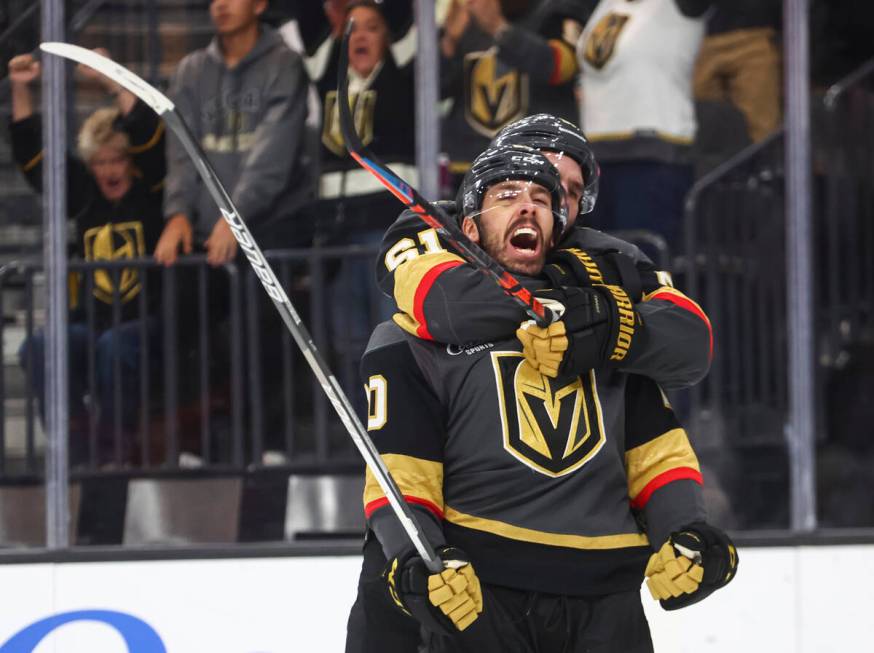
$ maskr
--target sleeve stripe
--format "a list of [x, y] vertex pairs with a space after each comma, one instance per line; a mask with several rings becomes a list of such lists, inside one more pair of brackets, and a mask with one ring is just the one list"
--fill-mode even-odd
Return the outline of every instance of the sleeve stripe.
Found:
[[424, 313], [424, 303], [426, 298], [438, 276], [447, 270], [462, 265], [461, 261], [447, 261], [430, 269], [422, 279], [415, 292], [414, 300], [413, 317], [419, 325], [417, 329], [417, 333], [418, 337], [428, 340], [434, 340], [428, 329]]
[[26, 173], [33, 169], [43, 158], [44, 154], [44, 150], [42, 150], [29, 161], [21, 167], [22, 172]]
[[644, 298], [650, 300], [656, 299], [668, 301], [694, 314], [698, 317], [706, 324], [709, 335], [709, 343], [710, 347], [709, 354], [712, 361], [714, 344], [712, 326], [709, 319], [699, 305], [681, 293], [668, 288], [660, 289]]
[[687, 467], [681, 467], [669, 470], [653, 478], [640, 492], [637, 496], [632, 498], [631, 504], [632, 508], [639, 510], [644, 508], [654, 492], [660, 488], [674, 481], [686, 479], [696, 481], [699, 485], [703, 485], [703, 477], [699, 470]]
[[575, 53], [568, 44], [561, 40], [555, 39], [550, 39], [549, 44], [553, 57], [553, 70], [549, 80], [549, 85], [558, 85], [567, 82], [573, 77], [577, 70], [577, 65]]
[[[403, 495], [406, 502], [410, 504], [419, 505], [425, 508], [435, 515], [441, 522], [444, 517], [443, 511], [435, 504], [429, 500], [409, 495]], [[375, 511], [390, 504], [387, 497], [383, 497], [372, 501], [367, 504], [364, 509], [366, 518], [370, 518]]]
[[140, 154], [154, 147], [158, 143], [162, 136], [165, 128], [163, 121], [159, 121], [155, 131], [148, 141], [140, 145], [131, 145], [128, 150], [130, 154]]

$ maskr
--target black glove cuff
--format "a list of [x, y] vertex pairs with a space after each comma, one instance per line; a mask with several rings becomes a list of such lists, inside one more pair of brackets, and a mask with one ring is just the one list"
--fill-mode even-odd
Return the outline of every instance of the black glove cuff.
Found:
[[637, 318], [633, 303], [628, 294], [622, 287], [614, 285], [605, 285], [595, 287], [609, 307], [607, 312], [610, 316], [610, 330], [609, 337], [605, 339], [605, 350], [603, 355], [604, 365], [621, 366], [628, 363], [639, 339], [642, 326]]

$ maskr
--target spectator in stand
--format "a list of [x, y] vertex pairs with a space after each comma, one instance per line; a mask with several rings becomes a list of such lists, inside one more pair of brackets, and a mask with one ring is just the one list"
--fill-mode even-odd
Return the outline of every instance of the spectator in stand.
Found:
[[697, 128], [692, 93], [693, 67], [705, 28], [704, 18], [711, 0], [649, 0], [643, 3], [624, 0], [600, 0], [578, 41], [578, 55], [582, 71], [581, 121], [602, 169], [598, 203], [589, 221], [591, 226], [605, 231], [644, 229], [664, 235], [672, 254], [681, 250], [681, 221], [685, 196], [693, 181], [691, 148]]
[[[301, 207], [311, 199], [314, 189], [310, 162], [303, 146], [307, 107], [307, 76], [300, 57], [289, 49], [275, 30], [258, 20], [267, 7], [267, 0], [212, 0], [209, 11], [217, 34], [207, 48], [191, 53], [180, 62], [171, 85], [171, 95], [179, 112], [190, 126], [231, 197], [262, 246], [299, 246], [309, 244], [312, 229], [299, 218]], [[168, 180], [164, 206], [166, 224], [155, 252], [156, 261], [168, 266], [175, 262], [181, 248], [185, 254], [202, 245], [212, 266], [219, 266], [232, 260], [237, 252], [237, 242], [177, 139], [171, 137], [168, 148]]]
[[694, 95], [697, 100], [731, 102], [743, 113], [751, 141], [758, 142], [778, 127], [782, 119], [780, 102], [781, 92], [781, 56], [774, 39], [780, 27], [782, 0], [733, 0], [718, 3], [707, 24], [707, 35], [703, 41], [694, 72]]
[[442, 127], [443, 148], [448, 152], [450, 172], [460, 181], [473, 159], [505, 125], [526, 115], [540, 113], [550, 113], [575, 122], [577, 117], [574, 83], [577, 67], [572, 45], [563, 39], [565, 20], [581, 18], [578, 11], [563, 8], [570, 3], [561, 4], [544, 0], [451, 0], [440, 38], [442, 96], [454, 100]]
[[[164, 151], [164, 126], [155, 113], [126, 90], [90, 69], [80, 68], [85, 76], [100, 83], [115, 99], [115, 106], [98, 109], [83, 124], [78, 136], [79, 159], [70, 155], [67, 162], [68, 209], [76, 224], [75, 255], [90, 261], [142, 258], [153, 251], [162, 228], [161, 200], [165, 172]], [[98, 463], [129, 462], [133, 451], [131, 435], [136, 419], [141, 349], [146, 346], [155, 352], [157, 323], [154, 313], [159, 295], [157, 284], [149, 274], [145, 314], [140, 312], [140, 295], [143, 291], [142, 269], [132, 267], [115, 271], [97, 270], [93, 272], [93, 297], [81, 297], [81, 282], [71, 294], [71, 313], [68, 333], [70, 365], [70, 461], [74, 466], [89, 461], [89, 424], [84, 397], [90, 394], [96, 414], [98, 450], [90, 452]], [[30, 85], [40, 77], [40, 64], [29, 54], [15, 56], [9, 64], [12, 99], [12, 121], [10, 127], [13, 155], [28, 182], [39, 192], [42, 185], [42, 152], [40, 117], [35, 115]], [[24, 342], [20, 352], [21, 365], [33, 370], [29, 381], [44, 417], [44, 334], [40, 331]], [[94, 338], [96, 388], [89, 388], [87, 379], [89, 340]], [[119, 451], [115, 450], [116, 421], [120, 420], [123, 431]], [[116, 327], [113, 316], [115, 303], [120, 304], [120, 322]], [[150, 343], [141, 342], [144, 320]], [[114, 402], [116, 388], [120, 389], [121, 405]], [[120, 367], [120, 376], [116, 377], [116, 360]]]
[[[377, 153], [399, 175], [415, 185], [417, 178], [415, 163], [415, 93], [412, 66], [398, 67], [390, 49], [389, 29], [381, 4], [370, 0], [352, 0], [347, 3], [345, 16], [355, 22], [349, 44], [349, 90], [356, 128], [363, 142]], [[347, 152], [340, 129], [337, 101], [337, 70], [341, 41], [337, 38], [324, 74], [317, 82], [322, 108], [320, 199], [314, 212], [319, 218], [319, 238], [322, 243], [333, 245], [376, 245], [398, 211], [398, 201], [368, 172], [360, 168]], [[357, 408], [364, 411], [363, 397], [358, 389], [358, 365], [372, 327], [392, 316], [392, 306], [377, 288], [372, 275], [372, 256], [346, 256], [341, 262], [330, 288], [330, 321], [344, 385]]]

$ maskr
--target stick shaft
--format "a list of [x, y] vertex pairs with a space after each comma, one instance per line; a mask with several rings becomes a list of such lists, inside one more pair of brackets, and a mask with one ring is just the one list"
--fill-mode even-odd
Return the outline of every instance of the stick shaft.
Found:
[[442, 563], [425, 536], [423, 531], [342, 389], [318, 351], [310, 335], [242, 218], [190, 130], [169, 99], [133, 73], [116, 63], [88, 50], [67, 44], [50, 44], [45, 50], [89, 65], [127, 88], [159, 113], [170, 130], [178, 137], [256, 274], [304, 356], [346, 429], [386, 496], [392, 508], [417, 551], [431, 571], [442, 571]]

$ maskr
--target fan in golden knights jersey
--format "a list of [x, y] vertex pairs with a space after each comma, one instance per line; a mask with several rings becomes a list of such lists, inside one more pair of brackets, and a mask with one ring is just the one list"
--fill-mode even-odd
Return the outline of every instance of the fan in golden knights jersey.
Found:
[[[158, 310], [160, 303], [160, 276], [137, 265], [128, 267], [100, 268], [70, 276], [70, 311], [68, 332], [70, 364], [70, 464], [82, 464], [93, 455], [101, 463], [134, 454], [132, 434], [138, 415], [141, 352], [158, 350]], [[156, 113], [132, 94], [108, 78], [86, 68], [79, 73], [102, 87], [115, 101], [115, 106], [98, 108], [82, 123], [77, 140], [78, 156], [68, 156], [66, 168], [67, 208], [75, 226], [74, 254], [88, 262], [131, 260], [145, 257], [154, 250], [163, 226], [161, 207], [165, 173], [164, 125]], [[35, 113], [31, 86], [40, 76], [40, 64], [29, 53], [15, 56], [9, 63], [12, 110], [9, 128], [13, 156], [27, 182], [37, 191], [42, 191], [43, 148], [40, 116]], [[44, 381], [45, 333], [40, 329], [29, 335], [18, 352], [42, 417], [45, 411]], [[96, 412], [97, 444], [95, 453], [89, 434], [89, 416]], [[85, 371], [93, 363], [95, 383], [89, 384]], [[116, 423], [121, 423], [122, 437], [115, 440]]]
[[[707, 374], [714, 349], [710, 321], [698, 304], [673, 287], [669, 273], [659, 271], [635, 245], [581, 225], [579, 217], [593, 210], [598, 194], [599, 168], [584, 136], [574, 124], [544, 113], [513, 122], [497, 136], [496, 144], [517, 143], [537, 148], [546, 154], [559, 170], [567, 204], [568, 224], [557, 247], [548, 253], [544, 277], [534, 288], [567, 286], [575, 304], [604, 308], [574, 322], [579, 337], [570, 337], [566, 355], [568, 365], [590, 369], [604, 357], [624, 371], [648, 376], [669, 390], [693, 385]], [[524, 311], [506, 297], [501, 289], [450, 249], [434, 229], [428, 228], [413, 212], [405, 211], [384, 235], [375, 273], [381, 290], [395, 300], [399, 312], [394, 319], [407, 332], [427, 340], [464, 345], [512, 335], [526, 317]], [[612, 293], [591, 286], [601, 284], [622, 287], [633, 305], [635, 324], [633, 342], [623, 351], [607, 350], [611, 323], [622, 319]], [[455, 205], [442, 204], [452, 214]]]
[[[444, 563], [444, 572], [431, 574], [411, 546], [375, 478], [367, 473], [363, 506], [373, 535], [365, 548], [365, 566], [381, 552], [388, 561], [381, 577], [362, 577], [357, 615], [354, 607], [347, 650], [363, 650], [353, 638], [362, 613], [369, 619], [390, 601], [410, 617], [402, 628], [421, 627], [422, 651], [591, 651], [652, 652], [652, 643], [638, 592], [645, 575], [652, 594], [668, 610], [695, 603], [733, 579], [737, 565], [737, 554], [727, 536], [704, 520], [700, 469], [692, 447], [655, 382], [608, 367], [550, 377], [535, 369], [513, 336], [462, 348], [412, 336], [392, 321], [376, 328], [361, 364], [368, 398], [368, 431], [397, 484]], [[526, 279], [541, 271], [550, 244], [564, 226], [561, 179], [544, 155], [521, 145], [491, 148], [475, 161], [460, 199], [463, 231], [510, 271]]]

